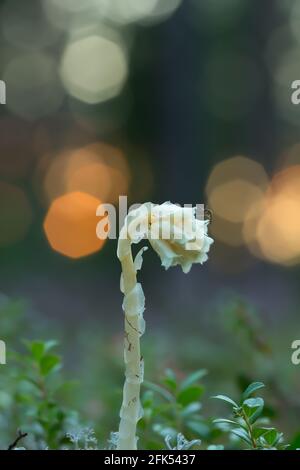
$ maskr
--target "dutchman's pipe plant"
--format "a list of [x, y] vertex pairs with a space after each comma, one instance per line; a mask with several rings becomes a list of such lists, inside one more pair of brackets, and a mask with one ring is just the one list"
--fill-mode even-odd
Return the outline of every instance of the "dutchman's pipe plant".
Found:
[[139, 243], [142, 239], [147, 238], [154, 251], [159, 255], [162, 265], [167, 269], [172, 266], [180, 265], [184, 273], [188, 273], [194, 263], [204, 263], [208, 258], [207, 254], [213, 241], [207, 234], [208, 221], [196, 219], [196, 208], [178, 206], [168, 202], [161, 205], [155, 205], [151, 203], [144, 204], [137, 209], [129, 212], [119, 236], [118, 249], [118, 257], [122, 265], [121, 290], [124, 294], [123, 308], [125, 315], [125, 340], [124, 345], [125, 379], [123, 394], [123, 400], [120, 412], [120, 421], [117, 448], [121, 450], [137, 450], [136, 426], [143, 413], [140, 401], [140, 387], [143, 380], [143, 371], [144, 367], [140, 347], [140, 338], [145, 330], [145, 322], [143, 316], [145, 300], [141, 284], [137, 282], [137, 271], [141, 269], [142, 263], [142, 256], [147, 247], [143, 247], [133, 260], [131, 245]]

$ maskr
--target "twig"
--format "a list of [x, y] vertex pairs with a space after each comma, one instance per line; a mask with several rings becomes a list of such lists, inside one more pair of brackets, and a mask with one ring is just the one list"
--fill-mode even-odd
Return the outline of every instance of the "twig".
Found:
[[14, 442], [11, 444], [9, 446], [7, 450], [13, 450], [17, 445], [20, 440], [24, 438], [29, 434], [27, 433], [22, 433], [22, 432], [20, 429], [18, 432], [18, 435]]

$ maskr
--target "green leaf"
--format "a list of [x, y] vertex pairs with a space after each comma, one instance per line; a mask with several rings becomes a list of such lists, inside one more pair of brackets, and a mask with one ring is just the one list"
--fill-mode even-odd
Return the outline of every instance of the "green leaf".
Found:
[[242, 400], [244, 400], [248, 398], [251, 394], [260, 389], [265, 387], [264, 383], [260, 382], [254, 382], [250, 384], [243, 393], [242, 396]]
[[249, 398], [245, 400], [244, 401], [242, 405], [243, 410], [250, 422], [250, 423], [254, 423], [261, 414], [263, 410], [264, 406], [264, 401], [262, 398], [258, 397], [256, 398]]
[[220, 400], [226, 402], [230, 404], [236, 408], [239, 408], [238, 404], [232, 400], [232, 399], [227, 396], [223, 395], [218, 395], [211, 397], [211, 398]]
[[44, 355], [51, 349], [57, 345], [57, 341], [53, 340], [45, 341], [38, 340], [34, 340], [32, 341], [25, 341], [25, 344], [27, 348], [30, 352], [32, 356], [35, 361], [40, 362]]
[[165, 385], [172, 391], [175, 392], [177, 388], [177, 381], [176, 376], [172, 370], [171, 369], [167, 369], [165, 372], [165, 375], [162, 380]]
[[196, 371], [185, 378], [180, 385], [180, 390], [184, 390], [192, 385], [196, 382], [200, 380], [206, 375], [207, 375], [207, 370], [205, 369], [201, 369], [197, 371]]
[[191, 385], [180, 392], [177, 396], [177, 402], [184, 406], [186, 406], [193, 402], [197, 402], [200, 398], [202, 395], [204, 390], [202, 386], [198, 385]]
[[248, 434], [244, 429], [240, 428], [230, 431], [233, 432], [231, 433], [237, 436], [251, 446], [252, 446], [252, 443], [250, 438]]
[[170, 402], [174, 402], [175, 400], [173, 396], [169, 391], [158, 385], [151, 382], [145, 381], [144, 380], [143, 384], [145, 387], [152, 391], [157, 393], [163, 397], [165, 399]]
[[61, 363], [60, 357], [55, 355], [48, 354], [41, 359], [40, 364], [40, 370], [42, 375], [45, 376], [49, 375], [52, 372], [60, 367]]
[[52, 349], [58, 345], [58, 341], [54, 340], [49, 340], [44, 342], [45, 348], [45, 352], [49, 352]]
[[266, 431], [263, 435], [263, 438], [269, 446], [275, 446], [278, 442], [282, 436], [282, 433], [279, 433], [275, 428], [271, 428], [267, 430]]
[[39, 362], [43, 356], [45, 352], [45, 345], [43, 341], [39, 341], [38, 340], [34, 341], [27, 341], [25, 342], [26, 346], [30, 352], [35, 361]]
[[[227, 419], [219, 418], [221, 419], [217, 419], [213, 420], [213, 423], [222, 425], [222, 424], [241, 428], [248, 432], [248, 428], [244, 420], [245, 419], [239, 419], [238, 421], [230, 420], [232, 419]], [[228, 430], [228, 427], [225, 427], [225, 430]], [[222, 426], [221, 429], [223, 428], [224, 429]]]
[[235, 426], [240, 426], [240, 424], [239, 423], [229, 419], [225, 419], [221, 418], [219, 419], [214, 419], [213, 422], [215, 424], [231, 424]]
[[201, 403], [197, 402], [192, 402], [184, 408], [181, 412], [181, 416], [186, 417], [190, 415], [193, 415], [199, 411], [202, 407]]
[[252, 430], [253, 435], [255, 439], [257, 439], [264, 435], [269, 429], [269, 428], [256, 427], [256, 428]]

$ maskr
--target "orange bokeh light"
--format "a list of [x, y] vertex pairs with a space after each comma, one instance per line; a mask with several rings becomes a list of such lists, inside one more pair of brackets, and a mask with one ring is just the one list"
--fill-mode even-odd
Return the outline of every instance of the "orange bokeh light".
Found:
[[299, 262], [300, 256], [300, 221], [297, 216], [299, 212], [299, 202], [285, 197], [285, 196], [276, 197], [272, 200], [268, 209], [263, 215], [258, 224], [257, 229], [257, 239], [261, 250], [265, 258], [271, 261], [286, 265], [295, 264]]
[[64, 177], [64, 188], [67, 193], [69, 192], [80, 191], [90, 194], [102, 200], [107, 200], [111, 190], [111, 177], [109, 168], [104, 164], [94, 159], [92, 155], [79, 151], [73, 155], [67, 165]]
[[223, 184], [236, 180], [242, 180], [255, 185], [264, 190], [268, 184], [268, 177], [262, 165], [255, 161], [244, 156], [235, 156], [224, 160], [216, 164], [211, 172], [206, 185], [206, 194], [209, 196], [215, 188]]
[[299, 217], [300, 207], [300, 165], [289, 167], [276, 174], [273, 179], [267, 194], [265, 206], [263, 213], [257, 223], [256, 236], [259, 248], [265, 258], [271, 261], [285, 265], [291, 265], [298, 264], [300, 260], [300, 221]]
[[265, 193], [268, 187], [268, 177], [262, 165], [255, 161], [244, 156], [235, 156], [224, 160], [215, 165], [211, 172], [206, 185], [206, 191], [209, 207], [213, 212], [214, 216], [211, 226], [212, 235], [217, 239], [228, 245], [235, 247], [240, 247], [245, 244], [244, 225], [249, 213], [253, 208], [263, 204]]
[[103, 247], [105, 240], [97, 238], [96, 231], [96, 226], [100, 219], [96, 214], [97, 207], [101, 204], [100, 200], [88, 194], [79, 191], [66, 194], [54, 200], [47, 213], [44, 223], [44, 229], [49, 243], [54, 250], [70, 258], [80, 258], [89, 255], [98, 251]]
[[272, 180], [269, 193], [270, 193], [270, 196], [283, 195], [292, 199], [296, 199], [300, 202], [300, 165], [294, 165], [286, 168], [276, 174]]
[[227, 221], [234, 223], [242, 223], [246, 213], [253, 204], [256, 204], [264, 198], [264, 192], [259, 187], [245, 180], [239, 179], [234, 179], [218, 186], [211, 192], [209, 199], [209, 205], [214, 213], [218, 214]]
[[43, 182], [46, 201], [52, 201], [56, 198], [66, 193], [79, 191], [87, 193], [99, 199], [104, 202], [117, 203], [119, 195], [127, 195], [130, 177], [127, 162], [123, 154], [119, 149], [107, 144], [99, 143], [94, 143], [82, 147], [62, 152], [55, 156], [51, 156], [45, 157], [42, 170], [45, 174]]

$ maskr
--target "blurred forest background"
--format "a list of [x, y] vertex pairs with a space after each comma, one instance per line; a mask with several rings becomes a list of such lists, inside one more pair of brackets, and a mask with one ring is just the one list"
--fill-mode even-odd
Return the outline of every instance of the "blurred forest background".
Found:
[[[146, 253], [142, 277], [147, 301], [145, 315], [147, 326], [143, 344], [147, 378], [154, 378], [169, 366], [181, 374], [204, 366], [209, 372], [206, 380], [209, 391], [233, 393], [252, 379], [268, 383], [277, 419], [289, 437], [300, 431], [300, 368], [291, 363], [291, 343], [300, 337], [299, 319], [300, 205], [300, 107], [291, 104], [291, 83], [300, 78], [300, 0], [109, 0], [1, 0], [0, 19], [0, 78], [6, 82], [6, 104], [0, 107], [0, 338], [7, 342], [7, 348], [20, 348], [23, 338], [58, 338], [67, 374], [79, 382], [67, 400], [88, 420], [98, 423], [101, 438], [117, 427], [118, 404], [121, 400], [123, 323], [122, 296], [119, 290], [120, 267], [116, 255], [116, 240], [98, 241], [95, 236], [95, 209], [101, 201], [118, 205], [119, 195], [128, 195], [129, 204], [148, 201], [187, 204], [204, 203], [214, 212], [209, 234], [215, 239], [209, 261], [203, 267], [195, 266], [187, 277], [178, 268], [162, 272], [156, 254]], [[5, 383], [10, 364], [1, 367], [1, 382]]]

